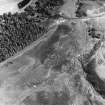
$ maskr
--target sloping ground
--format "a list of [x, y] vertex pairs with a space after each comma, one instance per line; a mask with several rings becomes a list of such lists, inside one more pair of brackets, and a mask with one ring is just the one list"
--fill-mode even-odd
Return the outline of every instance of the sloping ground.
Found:
[[[103, 34], [104, 29], [104, 25], [102, 25], [104, 21], [102, 17], [94, 18], [87, 17], [82, 16], [81, 11], [79, 11], [81, 17], [72, 17], [71, 15], [67, 15], [70, 11], [70, 7], [66, 8], [68, 1], [65, 6], [61, 9], [60, 15], [55, 11], [54, 4], [58, 9], [60, 1], [57, 0], [55, 4], [54, 0], [51, 0], [51, 2], [48, 0], [39, 0], [36, 4], [36, 8], [34, 4], [26, 8], [24, 13], [20, 14], [13, 14], [15, 15], [7, 14], [9, 15], [4, 14], [1, 18], [6, 21], [2, 21], [2, 25], [1, 29], [3, 30], [1, 36], [5, 34], [10, 38], [12, 45], [17, 45], [21, 46], [16, 40], [14, 41], [15, 38], [24, 43], [24, 38], [26, 42], [27, 34], [28, 32], [32, 33], [34, 24], [37, 27], [41, 26], [44, 28], [50, 26], [48, 30], [45, 32], [44, 36], [39, 38], [35, 41], [30, 46], [25, 48], [21, 47], [21, 49], [25, 49], [24, 52], [20, 51], [19, 55], [12, 57], [0, 64], [0, 105], [105, 105], [105, 86], [104, 75], [99, 71], [104, 71], [100, 65], [104, 65], [103, 61], [104, 59], [104, 32]], [[8, 48], [6, 44], [1, 44], [1, 48]], [[4, 41], [3, 36], [1, 41], [6, 42], [8, 40], [6, 36]], [[19, 33], [14, 29], [14, 25], [19, 29]], [[16, 37], [11, 37], [10, 36], [14, 36], [14, 33], [16, 33]], [[14, 24], [13, 25], [14, 21], [20, 24]], [[35, 12], [36, 10], [38, 14], [36, 16]], [[24, 37], [22, 40], [21, 33]], [[14, 17], [12, 22], [11, 17]], [[66, 10], [66, 15], [61, 12], [65, 13]], [[27, 29], [24, 31], [25, 27]], [[22, 33], [22, 31], [27, 33]], [[8, 50], [12, 52], [9, 48]], [[84, 9], [83, 5], [82, 10]], [[12, 32], [10, 31], [12, 28]], [[17, 36], [17, 32], [19, 36]], [[53, 12], [50, 11], [54, 10]], [[72, 15], [75, 16], [77, 15]], [[29, 34], [32, 35], [34, 34]], [[101, 27], [100, 26], [101, 23]]]
[[[81, 68], [79, 63], [76, 58], [80, 52], [81, 48], [82, 40], [81, 38], [79, 39], [80, 36], [77, 36], [76, 33], [79, 33], [79, 29], [78, 31], [74, 30], [75, 34], [72, 33], [72, 25], [68, 20], [67, 22], [62, 24], [58, 25], [55, 29], [49, 30], [47, 37], [42, 40], [37, 44], [36, 45], [34, 44], [32, 48], [29, 49], [21, 55], [17, 57], [11, 59], [1, 65], [0, 77], [1, 83], [0, 94], [1, 92], [0, 99], [1, 103], [4, 105], [9, 105], [7, 104], [14, 105], [23, 105], [32, 105], [36, 104], [41, 105], [41, 104], [46, 105], [50, 105], [48, 104], [55, 105], [70, 105], [69, 100], [71, 103], [75, 102], [75, 99], [71, 100], [72, 96], [78, 93], [79, 92], [75, 92], [75, 89], [77, 90], [81, 87], [77, 84], [77, 88], [72, 88], [76, 86], [75, 82], [73, 83], [74, 80], [77, 81], [72, 75], [78, 75], [78, 82], [80, 78], [77, 72], [81, 73]], [[78, 96], [76, 97], [79, 97], [79, 93]], [[5, 82], [2, 81], [4, 80]], [[47, 95], [46, 97], [44, 96]]]

